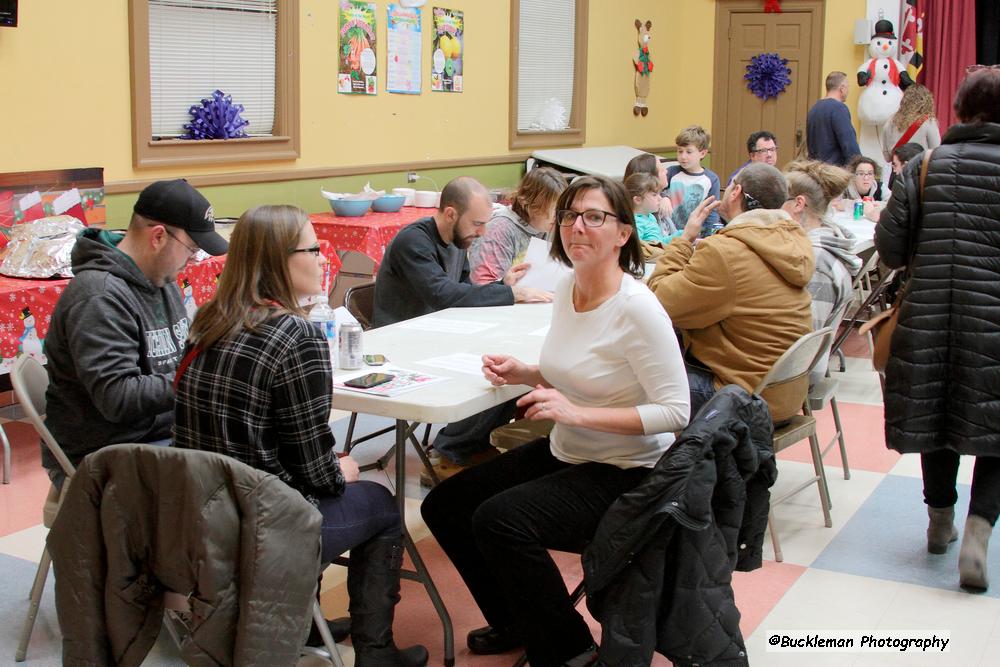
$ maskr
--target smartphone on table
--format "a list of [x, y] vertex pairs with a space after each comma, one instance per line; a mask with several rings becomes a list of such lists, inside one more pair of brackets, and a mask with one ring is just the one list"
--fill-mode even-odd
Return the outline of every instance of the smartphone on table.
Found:
[[371, 373], [344, 381], [344, 386], [362, 389], [369, 389], [388, 382], [394, 378], [394, 375], [385, 373]]

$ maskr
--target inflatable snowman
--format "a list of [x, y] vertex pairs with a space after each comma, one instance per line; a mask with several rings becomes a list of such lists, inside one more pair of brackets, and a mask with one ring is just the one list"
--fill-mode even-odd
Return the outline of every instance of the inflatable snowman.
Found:
[[898, 110], [904, 89], [913, 83], [906, 70], [905, 64], [898, 60], [898, 41], [893, 31], [893, 26], [890, 21], [882, 19], [875, 23], [875, 32], [870, 41], [868, 49], [869, 59], [858, 68], [857, 79], [861, 91], [857, 108], [861, 130], [859, 138], [859, 146], [863, 155], [884, 164], [881, 136], [884, 123]]

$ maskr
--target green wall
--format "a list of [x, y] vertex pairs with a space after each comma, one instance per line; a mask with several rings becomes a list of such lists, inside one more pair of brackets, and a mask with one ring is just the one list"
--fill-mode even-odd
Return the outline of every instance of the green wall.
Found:
[[[335, 192], [356, 192], [361, 190], [368, 181], [373, 189], [390, 190], [397, 187], [412, 187], [416, 189], [439, 190], [450, 180], [461, 175], [473, 176], [489, 188], [508, 188], [516, 186], [523, 174], [523, 162], [507, 164], [449, 169], [437, 169], [417, 172], [423, 177], [413, 184], [407, 184], [405, 171], [341, 177], [225, 186], [198, 187], [213, 205], [216, 217], [238, 217], [250, 207], [265, 204], [293, 204], [311, 213], [329, 211], [329, 205], [320, 193], [320, 188]], [[110, 229], [127, 227], [138, 192], [106, 196], [107, 225]]]

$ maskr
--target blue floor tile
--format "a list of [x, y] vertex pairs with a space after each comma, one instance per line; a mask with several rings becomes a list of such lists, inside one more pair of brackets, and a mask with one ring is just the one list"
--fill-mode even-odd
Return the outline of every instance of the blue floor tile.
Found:
[[[863, 576], [952, 590], [958, 590], [958, 557], [961, 535], [944, 556], [929, 554], [926, 549], [926, 531], [928, 520], [922, 494], [922, 479], [888, 474], [865, 502], [810, 567]], [[956, 523], [961, 534], [969, 501], [969, 486], [959, 484]], [[987, 569], [995, 577], [1000, 577], [1000, 548], [990, 548]], [[1000, 581], [985, 594], [991, 597], [1000, 597]]]

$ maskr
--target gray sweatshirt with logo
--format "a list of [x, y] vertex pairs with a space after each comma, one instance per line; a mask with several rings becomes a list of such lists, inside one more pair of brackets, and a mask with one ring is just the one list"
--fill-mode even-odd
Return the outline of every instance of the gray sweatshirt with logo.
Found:
[[[46, 395], [47, 403], [46, 424], [72, 463], [76, 464], [87, 454], [109, 444], [152, 441], [169, 438], [173, 420], [173, 375], [180, 358], [190, 325], [175, 281], [156, 288], [128, 256], [116, 248], [123, 235], [90, 228], [80, 234], [72, 253], [73, 278], [55, 306], [44, 348], [50, 382]], [[43, 445], [43, 465], [53, 470], [59, 467]]]

